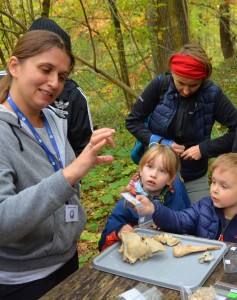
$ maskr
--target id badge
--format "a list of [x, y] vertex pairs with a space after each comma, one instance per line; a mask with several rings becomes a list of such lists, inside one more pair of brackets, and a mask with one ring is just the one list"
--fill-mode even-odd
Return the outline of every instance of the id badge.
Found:
[[78, 205], [65, 205], [65, 221], [66, 223], [71, 222], [77, 222], [78, 220]]

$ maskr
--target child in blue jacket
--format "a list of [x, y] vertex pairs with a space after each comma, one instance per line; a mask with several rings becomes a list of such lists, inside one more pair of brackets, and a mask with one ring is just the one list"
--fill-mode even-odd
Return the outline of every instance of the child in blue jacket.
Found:
[[[148, 150], [143, 156], [139, 165], [139, 173], [133, 179], [125, 190], [135, 196], [138, 195], [145, 195], [151, 203], [158, 203], [175, 210], [180, 210], [189, 206], [190, 202], [183, 183], [180, 178], [179, 172], [176, 177], [176, 173], [179, 171], [180, 165], [179, 158], [173, 149], [165, 145], [156, 145]], [[139, 214], [129, 205], [125, 199], [121, 199], [117, 204], [108, 219], [99, 242], [99, 251], [103, 250], [117, 241], [120, 240], [120, 233], [123, 231], [128, 231], [132, 232], [134, 231], [133, 227], [138, 225]]]
[[205, 197], [200, 200], [188, 208], [178, 212], [176, 212], [158, 203], [151, 203], [148, 198], [139, 195], [136, 199], [140, 200], [145, 207], [140, 213], [147, 214], [152, 214], [153, 222], [164, 231], [181, 234], [187, 234], [212, 239], [237, 243], [237, 153], [227, 153], [219, 156], [211, 166], [212, 176], [212, 180], [210, 190], [211, 197]]

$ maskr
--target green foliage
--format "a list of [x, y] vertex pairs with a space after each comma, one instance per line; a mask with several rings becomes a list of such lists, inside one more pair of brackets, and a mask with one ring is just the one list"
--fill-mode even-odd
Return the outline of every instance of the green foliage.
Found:
[[88, 229], [92, 232], [97, 232], [99, 228], [98, 229], [98, 225], [97, 222], [95, 222], [91, 221], [88, 225]]
[[85, 263], [89, 261], [92, 256], [92, 253], [88, 252], [85, 256], [80, 257], [79, 262], [79, 266], [83, 266]]
[[236, 107], [237, 107], [237, 96], [236, 98], [237, 92], [237, 75], [236, 71], [237, 67], [237, 57], [235, 56], [233, 57], [225, 60], [220, 63], [219, 63], [218, 67], [214, 69], [212, 78], [224, 91], [225, 93]]
[[83, 232], [81, 235], [81, 239], [84, 240], [93, 242], [97, 242], [98, 240], [98, 239], [93, 233], [87, 232]]

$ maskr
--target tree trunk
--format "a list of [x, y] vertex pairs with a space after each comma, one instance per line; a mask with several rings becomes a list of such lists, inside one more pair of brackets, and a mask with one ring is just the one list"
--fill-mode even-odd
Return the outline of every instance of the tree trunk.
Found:
[[[126, 58], [124, 46], [123, 37], [120, 24], [117, 8], [115, 0], [108, 0], [112, 19], [114, 26], [115, 34], [115, 38], [117, 46], [121, 76], [122, 82], [124, 82], [128, 87], [132, 86], [130, 84], [128, 73]], [[133, 103], [133, 99], [124, 89], [124, 93], [126, 100], [127, 108], [130, 110], [132, 107]]]
[[188, 18], [188, 10], [187, 5], [185, 0], [150, 0], [150, 6], [147, 12], [147, 22], [150, 34], [150, 40], [152, 55], [154, 70], [155, 74], [164, 73], [168, 71], [168, 65], [167, 63], [170, 56], [174, 49], [178, 48], [189, 41]]
[[225, 59], [233, 57], [234, 53], [234, 48], [230, 31], [230, 19], [229, 4], [226, 0], [222, 5], [221, 3], [219, 7], [220, 17], [220, 38], [223, 55]]
[[48, 18], [49, 18], [50, 4], [50, 0], [43, 0], [42, 6], [42, 10], [41, 17]]
[[159, 55], [159, 48], [158, 29], [158, 13], [156, 0], [150, 0], [150, 5], [146, 13], [148, 29], [149, 31], [149, 37], [153, 63], [154, 75], [157, 75], [159, 72], [159, 63], [158, 59]]
[[186, 0], [168, 0], [168, 8], [169, 22], [171, 30], [171, 34], [175, 48], [179, 48], [183, 45], [189, 42], [189, 37], [188, 16], [188, 9]]

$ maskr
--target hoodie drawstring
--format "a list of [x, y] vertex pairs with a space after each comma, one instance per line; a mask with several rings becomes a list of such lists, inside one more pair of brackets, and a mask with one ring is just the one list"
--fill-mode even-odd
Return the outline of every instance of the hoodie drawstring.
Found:
[[19, 144], [19, 147], [21, 151], [24, 151], [24, 149], [21, 141], [19, 137], [16, 133], [12, 124], [9, 124], [10, 127], [13, 133], [17, 139]]

